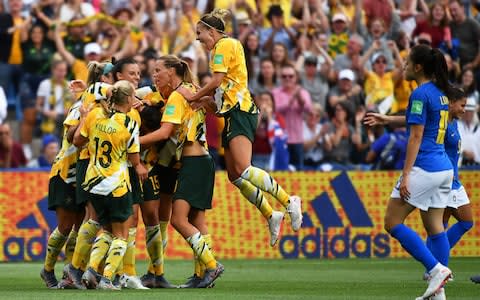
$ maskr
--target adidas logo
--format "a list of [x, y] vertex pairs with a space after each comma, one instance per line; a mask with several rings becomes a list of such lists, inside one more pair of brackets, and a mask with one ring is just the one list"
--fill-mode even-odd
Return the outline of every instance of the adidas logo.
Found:
[[[15, 224], [18, 230], [26, 230], [31, 231], [37, 229], [41, 229], [41, 235], [36, 235], [30, 234], [30, 235], [11, 233], [11, 236], [5, 239], [3, 246], [6, 261], [44, 260], [47, 247], [48, 234], [57, 227], [57, 222], [55, 212], [48, 210], [48, 197], [46, 197], [36, 203], [38, 212], [42, 215], [44, 223], [39, 221], [33, 211]], [[39, 225], [46, 223], [47, 227]]]
[[[390, 253], [390, 238], [388, 234], [375, 232], [374, 224], [346, 172], [342, 172], [338, 176], [331, 180], [331, 186], [336, 195], [350, 225], [345, 225], [327, 193], [323, 192], [308, 203], [314, 211], [314, 216], [304, 213], [302, 229], [308, 229], [310, 233], [314, 228], [314, 233], [305, 235], [301, 238], [298, 234], [294, 235], [284, 235], [279, 242], [279, 251], [284, 258], [298, 258], [301, 254], [307, 258], [332, 258], [367, 257], [388, 257]], [[365, 233], [359, 233], [353, 234], [351, 228], [365, 228]], [[316, 217], [322, 227], [316, 228], [311, 218]]]

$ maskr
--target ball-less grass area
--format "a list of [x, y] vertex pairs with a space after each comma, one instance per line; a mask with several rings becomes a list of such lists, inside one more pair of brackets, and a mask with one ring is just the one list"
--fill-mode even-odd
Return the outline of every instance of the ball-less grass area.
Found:
[[[427, 284], [422, 280], [423, 268], [412, 259], [365, 259], [303, 260], [222, 260], [226, 270], [213, 289], [172, 289], [105, 291], [91, 290], [84, 291], [74, 290], [50, 290], [45, 287], [39, 276], [42, 263], [0, 263], [0, 299], [90, 299], [113, 299], [117, 300], [126, 299], [285, 299], [327, 299], [331, 300], [350, 299], [372, 300], [377, 299], [412, 299], [423, 294]], [[448, 299], [480, 299], [480, 285], [473, 284], [469, 279], [471, 275], [480, 274], [480, 258], [451, 258], [450, 266], [454, 272], [454, 281], [448, 283], [446, 290]], [[179, 284], [193, 273], [193, 263], [189, 261], [166, 261], [166, 276], [172, 283]], [[137, 271], [140, 276], [146, 268], [146, 262], [137, 262]], [[61, 275], [63, 264], [58, 263], [56, 269], [57, 277]]]

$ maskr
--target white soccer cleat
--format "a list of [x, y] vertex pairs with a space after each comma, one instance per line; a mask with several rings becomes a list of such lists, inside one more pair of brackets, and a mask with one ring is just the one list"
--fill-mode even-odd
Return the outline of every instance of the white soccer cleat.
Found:
[[143, 286], [143, 285], [140, 279], [135, 276], [131, 276], [124, 274], [120, 277], [120, 283], [122, 287], [130, 289], [150, 289], [147, 287]]
[[430, 300], [446, 300], [445, 288], [441, 288], [437, 293], [430, 297]]
[[290, 198], [290, 202], [287, 207], [287, 212], [288, 212], [290, 216], [292, 229], [295, 231], [298, 231], [302, 225], [303, 217], [301, 205], [301, 198], [298, 196], [291, 196]]
[[271, 216], [269, 220], [268, 219], [268, 224], [271, 237], [270, 241], [270, 245], [273, 247], [276, 243], [278, 239], [282, 222], [283, 221], [284, 213], [283, 213], [279, 211], [273, 211]]
[[439, 291], [445, 284], [451, 276], [452, 275], [452, 271], [448, 268], [439, 263], [429, 272], [431, 276], [427, 289], [423, 295], [423, 299], [428, 299]]

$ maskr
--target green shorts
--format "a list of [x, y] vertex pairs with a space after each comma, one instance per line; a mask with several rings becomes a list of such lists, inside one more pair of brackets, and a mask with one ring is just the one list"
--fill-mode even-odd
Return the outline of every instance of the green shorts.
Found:
[[148, 178], [143, 184], [143, 201], [160, 200], [160, 194], [172, 194], [175, 190], [176, 183], [178, 175], [178, 170], [173, 168], [167, 167], [161, 165], [155, 164], [148, 174]]
[[113, 222], [125, 222], [133, 213], [132, 204], [132, 198], [130, 193], [126, 193], [126, 194], [120, 197], [113, 197], [111, 194], [107, 196], [99, 195], [90, 193], [89, 198], [93, 206], [98, 217], [99, 223], [102, 225], [107, 225]]
[[134, 168], [132, 167], [128, 168], [129, 172], [130, 182], [132, 190], [129, 194], [132, 199], [132, 204], [139, 204], [143, 202], [143, 194], [141, 185], [137, 174]]
[[85, 178], [89, 163], [89, 159], [84, 159], [82, 160], [78, 160], [76, 164], [76, 184], [75, 188], [76, 192], [76, 203], [79, 204], [84, 204], [91, 199], [87, 198], [91, 195], [90, 194], [84, 190], [81, 186], [85, 179]]
[[68, 184], [58, 175], [57, 175], [49, 179], [48, 198], [48, 210], [56, 210], [57, 207], [60, 207], [70, 211], [77, 212], [81, 212], [84, 208], [84, 204], [80, 204], [76, 203], [76, 192], [75, 188], [72, 184]]
[[194, 208], [200, 210], [210, 209], [212, 206], [212, 201], [215, 177], [215, 165], [213, 159], [208, 155], [203, 156], [197, 156], [183, 157], [181, 160], [182, 166], [179, 171], [177, 189], [173, 197], [173, 201], [180, 199], [185, 200]]
[[228, 149], [230, 140], [237, 136], [241, 135], [245, 136], [253, 143], [257, 127], [258, 119], [258, 114], [249, 113], [242, 111], [237, 108], [233, 108], [233, 109], [224, 115], [225, 123], [224, 128], [222, 132], [222, 146]]

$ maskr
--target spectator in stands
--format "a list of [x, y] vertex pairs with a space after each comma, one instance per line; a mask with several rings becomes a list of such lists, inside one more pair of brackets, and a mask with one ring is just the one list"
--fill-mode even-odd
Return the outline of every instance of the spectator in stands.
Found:
[[433, 2], [430, 7], [429, 12], [426, 19], [423, 20], [418, 23], [412, 33], [412, 38], [416, 37], [421, 33], [427, 33], [431, 35], [432, 41], [431, 47], [438, 48], [442, 42], [450, 43], [450, 49], [451, 47], [451, 34], [447, 12], [447, 7], [439, 2]]
[[[350, 160], [350, 153], [352, 152], [354, 145], [352, 141], [354, 135], [356, 135], [354, 127], [351, 125], [353, 117], [353, 114], [347, 102], [341, 101], [336, 104], [334, 116], [328, 124], [328, 131], [324, 138], [325, 160], [335, 170], [344, 170], [352, 168]], [[326, 167], [323, 165], [322, 169]]]
[[74, 101], [74, 97], [70, 90], [68, 81], [66, 80], [67, 70], [67, 63], [64, 61], [54, 61], [52, 64], [52, 74], [51, 78], [46, 79], [41, 82], [38, 89], [37, 94], [36, 109], [41, 115], [41, 124], [40, 128], [43, 134], [53, 134], [60, 138], [63, 133], [63, 120]]
[[30, 11], [32, 19], [32, 24], [37, 25], [41, 25], [45, 32], [52, 26], [57, 10], [58, 4], [53, 1], [40, 0], [35, 2], [37, 3], [32, 3], [31, 7], [31, 11]]
[[245, 38], [245, 42], [243, 43], [246, 61], [247, 70], [249, 79], [256, 79], [260, 71], [260, 52], [259, 37], [256, 32], [250, 32]]
[[27, 167], [32, 168], [51, 168], [54, 161], [59, 150], [59, 140], [53, 134], [48, 134], [42, 137], [42, 152], [39, 157], [32, 160], [28, 162]]
[[0, 48], [0, 86], [3, 88], [7, 95], [16, 95], [19, 89], [19, 83], [22, 75], [21, 68], [22, 60], [21, 37], [21, 33], [24, 26], [28, 25], [21, 15], [23, 4], [23, 0], [9, 0], [8, 3], [9, 9], [9, 13], [0, 15], [0, 40], [2, 44]]
[[[458, 39], [459, 43], [459, 54], [461, 69], [468, 68], [477, 69], [480, 63], [480, 24], [472, 18], [466, 16], [463, 5], [463, 1], [457, 0], [453, 0], [449, 2], [449, 7], [452, 18], [450, 24], [451, 34], [453, 39]], [[478, 80], [478, 76], [475, 76]]]
[[301, 68], [297, 66], [297, 70], [300, 75], [300, 78], [303, 89], [304, 88], [308, 91], [314, 103], [318, 103], [323, 109], [326, 104], [326, 96], [328, 92], [329, 88], [327, 77], [330, 70], [331, 63], [331, 59], [326, 63], [322, 65], [322, 69], [319, 68], [318, 58], [315, 56], [309, 56], [304, 59], [304, 64]]
[[333, 83], [337, 81], [338, 74], [341, 70], [348, 69], [352, 70], [355, 74], [357, 79], [362, 80], [363, 78], [363, 67], [360, 63], [361, 54], [364, 47], [364, 39], [358, 34], [352, 34], [349, 40], [348, 40], [346, 53], [337, 55], [334, 61], [333, 70], [330, 75], [330, 79]]
[[366, 163], [373, 163], [372, 169], [377, 170], [399, 170], [403, 169], [406, 153], [406, 149], [408, 141], [406, 130], [407, 129], [403, 126], [392, 129], [385, 133], [373, 142], [366, 158]]
[[[394, 83], [394, 94], [395, 100], [392, 106], [391, 112], [394, 113], [401, 112], [405, 111], [408, 105], [408, 101], [411, 93], [417, 86], [416, 82], [413, 80], [409, 81], [405, 80], [404, 76], [404, 72], [400, 72], [400, 79]], [[409, 53], [410, 49], [410, 40], [405, 32], [400, 31], [396, 42], [400, 57], [402, 60], [406, 59]], [[396, 66], [399, 68], [403, 68], [403, 66]]]
[[329, 118], [333, 118], [335, 114], [335, 106], [340, 102], [346, 102], [352, 112], [357, 111], [360, 106], [364, 104], [365, 98], [363, 91], [360, 85], [357, 84], [355, 80], [355, 75], [353, 71], [349, 69], [344, 69], [339, 72], [338, 77], [338, 83], [330, 89], [329, 93], [327, 96], [327, 104], [326, 111], [329, 117]]
[[255, 166], [260, 167], [266, 170], [289, 170], [289, 156], [287, 142], [287, 136], [285, 132], [285, 121], [282, 116], [275, 111], [275, 104], [273, 96], [270, 92], [261, 92], [255, 99], [256, 104], [260, 110], [258, 126], [255, 135], [255, 139], [253, 144], [252, 157], [252, 164]]
[[306, 115], [303, 128], [304, 148], [305, 153], [304, 160], [304, 170], [317, 170], [320, 166], [323, 161], [324, 155], [324, 137], [327, 132], [328, 125], [322, 124], [321, 120], [323, 116], [323, 110], [319, 103], [312, 103], [312, 110], [308, 113]]
[[294, 49], [296, 40], [296, 34], [294, 30], [285, 25], [284, 12], [280, 5], [274, 5], [270, 6], [268, 10], [267, 17], [272, 27], [268, 28], [263, 28], [260, 32], [260, 43], [262, 51], [267, 53], [271, 52], [273, 47], [275, 43], [279, 43], [286, 46], [287, 50], [287, 54]]
[[461, 71], [460, 65], [458, 61], [453, 60], [451, 55], [446, 53], [444, 53], [444, 57], [447, 64], [447, 67], [449, 72], [448, 77], [450, 82], [457, 82], [459, 77], [460, 77]]
[[279, 114], [283, 116], [286, 122], [286, 132], [288, 136], [288, 149], [290, 157], [290, 164], [294, 166], [298, 171], [303, 169], [304, 154], [303, 147], [303, 123], [304, 113], [310, 112], [311, 106], [311, 97], [307, 90], [306, 90], [298, 84], [299, 78], [294, 66], [291, 64], [287, 64], [282, 67], [281, 72], [281, 86], [272, 91], [274, 98], [276, 110]]
[[56, 51], [54, 43], [46, 37], [45, 31], [41, 25], [33, 25], [26, 39], [22, 43], [23, 62], [22, 66], [23, 72], [22, 82], [20, 84], [20, 97], [23, 113], [23, 117], [20, 130], [20, 140], [26, 153], [30, 153], [29, 146], [32, 141], [32, 136], [36, 120], [36, 112], [35, 105], [37, 92], [40, 82], [50, 76], [51, 68], [51, 61], [55, 51]]
[[461, 87], [464, 91], [467, 96], [467, 98], [471, 98], [474, 100], [470, 102], [472, 103], [476, 103], [477, 107], [480, 103], [480, 96], [478, 91], [477, 90], [477, 86], [476, 81], [474, 77], [473, 71], [470, 69], [464, 69], [462, 73], [460, 78], [461, 80], [460, 85]]
[[376, 40], [362, 58], [360, 64], [364, 65], [367, 60], [371, 57], [372, 71], [370, 71], [365, 68], [364, 72], [366, 73], [364, 86], [366, 97], [366, 105], [367, 109], [377, 110], [382, 114], [390, 112], [394, 102], [394, 85], [402, 80], [403, 68], [402, 70], [403, 63], [396, 45], [394, 41], [388, 41], [388, 46], [394, 54], [396, 61], [396, 67], [393, 71], [387, 71], [387, 56], [381, 47], [380, 41]]
[[290, 63], [289, 55], [289, 51], [285, 45], [281, 43], [276, 42], [271, 49], [271, 51], [269, 55], [269, 57], [272, 61], [274, 66], [274, 71], [278, 78], [280, 77], [281, 70], [283, 65]]
[[260, 65], [260, 71], [257, 77], [250, 81], [249, 86], [251, 90], [253, 95], [258, 95], [263, 92], [267, 91], [272, 92], [274, 88], [278, 86], [277, 75], [274, 66], [273, 61], [269, 58], [262, 58]]
[[7, 111], [8, 105], [6, 96], [4, 91], [2, 87], [0, 85], [0, 124], [2, 124], [7, 117]]
[[458, 122], [458, 128], [462, 142], [461, 145], [461, 153], [462, 161], [461, 163], [463, 166], [476, 165], [480, 164], [480, 126], [478, 121], [475, 115], [478, 109], [478, 105], [473, 98], [467, 98], [467, 102], [465, 108], [465, 113], [462, 118]]
[[[343, 13], [348, 18], [349, 22], [353, 22], [353, 25], [358, 29], [366, 27], [366, 17], [364, 9], [363, 9], [361, 0], [341, 0], [337, 1], [333, 1], [333, 3], [330, 3], [330, 15], [334, 15], [338, 13]], [[352, 30], [352, 33], [357, 31], [359, 30]], [[362, 34], [364, 32], [358, 31]], [[349, 67], [344, 67], [347, 68]]]
[[[388, 36], [386, 32], [386, 28], [383, 19], [378, 18], [371, 21], [369, 28], [368, 34], [366, 37], [366, 42], [364, 50], [368, 51], [374, 44], [378, 46], [377, 50], [382, 50], [384, 54], [387, 59], [387, 70], [392, 70], [394, 67], [393, 53], [388, 45]], [[366, 68], [371, 69], [371, 64]], [[359, 65], [364, 66], [363, 63]]]
[[59, 16], [60, 21], [65, 22], [70, 22], [74, 17], [83, 18], [92, 16], [95, 14], [95, 10], [92, 5], [88, 2], [81, 0], [68, 0], [60, 7]]
[[140, 71], [140, 80], [138, 85], [139, 89], [141, 87], [149, 86], [153, 85], [152, 78], [149, 72], [149, 70], [147, 64], [146, 57], [142, 54], [136, 54], [133, 58], [138, 65], [139, 65]]
[[238, 39], [244, 46], [246, 49], [245, 45], [247, 45], [247, 38], [254, 32], [257, 36], [257, 47], [255, 48], [259, 48], [259, 43], [258, 34], [256, 29], [254, 25], [253, 25], [249, 15], [250, 14], [245, 11], [239, 11], [234, 14], [234, 19], [236, 27], [235, 33], [238, 38]]
[[27, 162], [27, 160], [25, 156], [21, 145], [13, 140], [10, 124], [5, 123], [0, 125], [0, 168], [17, 168], [25, 166]]
[[363, 8], [365, 12], [367, 19], [367, 26], [371, 27], [372, 22], [377, 19], [381, 20], [381, 21], [384, 26], [386, 31], [389, 38], [392, 38], [399, 31], [400, 27], [400, 20], [399, 16], [395, 12], [394, 1], [376, 0], [363, 0]]
[[349, 22], [346, 16], [342, 13], [336, 13], [331, 20], [331, 30], [329, 34], [328, 43], [328, 53], [334, 60], [337, 55], [344, 54], [346, 53], [348, 40], [351, 33], [353, 33], [349, 31]]

